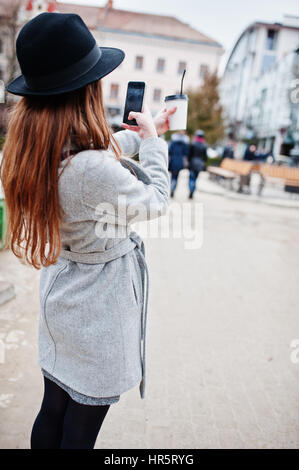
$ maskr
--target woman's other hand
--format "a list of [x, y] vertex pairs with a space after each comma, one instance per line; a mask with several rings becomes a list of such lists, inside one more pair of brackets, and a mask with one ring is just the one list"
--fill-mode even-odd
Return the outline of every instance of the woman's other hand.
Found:
[[174, 114], [177, 109], [176, 105], [168, 110], [164, 108], [159, 111], [154, 118], [154, 121], [158, 136], [163, 134], [169, 130], [169, 119], [168, 119], [170, 115]]

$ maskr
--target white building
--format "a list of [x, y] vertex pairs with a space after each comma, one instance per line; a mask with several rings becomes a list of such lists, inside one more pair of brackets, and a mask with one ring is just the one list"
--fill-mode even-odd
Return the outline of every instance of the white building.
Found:
[[147, 84], [146, 99], [153, 113], [162, 107], [164, 96], [179, 92], [182, 73], [186, 67], [186, 73], [184, 81], [184, 89], [198, 87], [201, 83], [206, 71], [216, 71], [223, 51], [222, 46], [214, 40], [172, 16], [163, 16], [115, 9], [111, 0], [102, 8], [57, 3], [57, 10], [61, 12], [76, 12], [83, 18], [91, 30], [100, 46], [116, 47], [125, 51], [126, 56], [122, 64], [114, 71], [103, 79], [104, 100], [107, 106], [110, 121], [121, 123], [128, 81], [145, 81]]
[[[184, 89], [198, 87], [201, 83], [206, 71], [216, 71], [223, 49], [219, 43], [172, 16], [163, 16], [117, 9], [113, 7], [113, 1], [109, 0], [103, 7], [96, 7], [43, 0], [21, 0], [20, 26], [34, 16], [44, 11], [70, 12], [79, 14], [83, 19], [93, 34], [100, 46], [116, 47], [124, 50], [126, 55], [122, 64], [102, 81], [103, 85], [104, 101], [106, 105], [110, 122], [121, 123], [128, 81], [143, 81], [147, 83], [146, 99], [153, 114], [163, 105], [164, 96], [179, 92], [182, 73], [186, 67], [186, 73], [184, 81]], [[3, 51], [3, 66], [5, 70], [5, 51]], [[5, 2], [9, 0], [0, 0], [0, 5]], [[1, 72], [1, 56], [0, 58], [0, 74]]]
[[296, 81], [299, 77], [298, 63], [299, 41], [299, 18], [284, 16], [284, 24], [276, 23], [272, 24], [256, 22], [244, 30], [234, 47], [228, 60], [220, 85], [220, 94], [228, 127], [228, 131], [236, 140], [243, 141], [251, 140], [257, 142], [260, 148], [264, 148], [268, 151], [273, 151], [274, 155], [281, 153], [288, 154], [294, 142], [293, 136], [299, 128], [299, 93], [294, 89], [299, 85]]

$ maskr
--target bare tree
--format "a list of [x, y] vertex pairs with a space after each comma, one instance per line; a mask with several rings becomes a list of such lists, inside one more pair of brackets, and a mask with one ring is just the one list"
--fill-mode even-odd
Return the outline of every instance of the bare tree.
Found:
[[[14, 79], [18, 71], [18, 64], [16, 54], [15, 42], [18, 30], [20, 26], [19, 15], [20, 8], [24, 0], [0, 0], [0, 36], [4, 47], [5, 59], [5, 68], [3, 76], [4, 82], [7, 83]], [[4, 90], [4, 102], [0, 104], [0, 133], [1, 135], [5, 134], [7, 123], [7, 113], [10, 106], [12, 104], [16, 101], [16, 98]]]
[[22, 4], [22, 0], [0, 0], [0, 4], [2, 7], [5, 15], [2, 21], [5, 23], [4, 28], [6, 32], [7, 38], [7, 53], [6, 57], [7, 61], [7, 68], [6, 79], [9, 83], [15, 76], [18, 69], [18, 63], [17, 65], [16, 55], [15, 42], [18, 30], [20, 25], [19, 22], [19, 14], [20, 8]]

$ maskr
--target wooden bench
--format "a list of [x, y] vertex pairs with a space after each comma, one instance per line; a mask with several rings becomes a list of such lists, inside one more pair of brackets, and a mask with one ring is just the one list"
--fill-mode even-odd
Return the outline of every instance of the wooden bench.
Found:
[[286, 192], [289, 192], [295, 194], [299, 194], [299, 180], [297, 180], [287, 179], [285, 182], [284, 188]]
[[249, 183], [249, 176], [251, 172], [257, 169], [256, 163], [250, 161], [234, 160], [236, 159], [224, 158], [219, 167], [213, 166], [208, 166], [207, 170], [209, 174], [217, 178], [221, 178], [229, 181], [231, 186], [234, 179], [238, 178], [239, 182], [239, 191], [242, 191], [243, 185]]
[[284, 189], [289, 192], [298, 192], [299, 182], [299, 168], [294, 168], [286, 166], [275, 165], [261, 164], [259, 172], [261, 176], [261, 179], [259, 187], [259, 194], [261, 194], [264, 187], [267, 182], [271, 183], [281, 182], [282, 185], [284, 185]]

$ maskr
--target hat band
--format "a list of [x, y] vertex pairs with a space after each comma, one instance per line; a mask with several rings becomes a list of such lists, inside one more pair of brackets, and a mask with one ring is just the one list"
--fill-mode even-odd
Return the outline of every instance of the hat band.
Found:
[[24, 76], [26, 84], [32, 91], [44, 91], [57, 88], [75, 80], [80, 77], [84, 75], [93, 68], [100, 58], [102, 54], [101, 50], [96, 43], [88, 54], [77, 62], [66, 68], [58, 71], [52, 74], [34, 77]]

